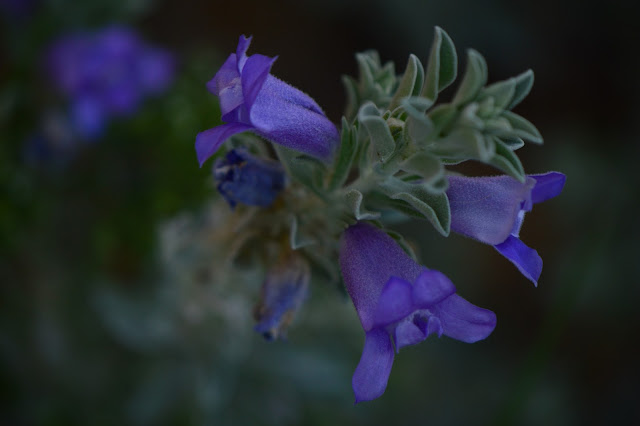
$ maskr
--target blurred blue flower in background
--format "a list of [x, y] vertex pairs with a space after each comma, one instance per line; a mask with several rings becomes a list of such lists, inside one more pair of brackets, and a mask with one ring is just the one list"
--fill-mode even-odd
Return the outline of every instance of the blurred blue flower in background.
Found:
[[262, 284], [260, 300], [254, 309], [254, 316], [258, 322], [254, 328], [258, 332], [264, 336], [267, 341], [286, 337], [286, 330], [293, 320], [295, 315], [308, 296], [308, 290], [311, 273], [309, 265], [305, 258], [295, 251], [284, 252], [279, 261], [268, 271], [266, 278]]
[[284, 170], [280, 164], [274, 161], [270, 161], [253, 156], [243, 149], [233, 149], [228, 152], [224, 158], [218, 158], [214, 165], [214, 177], [218, 183], [217, 188], [219, 192], [227, 201], [232, 208], [238, 203], [248, 205], [266, 207], [272, 204], [275, 199], [284, 188], [286, 182]]
[[383, 231], [367, 223], [358, 223], [345, 230], [340, 253], [340, 264], [346, 288], [353, 302], [366, 335], [362, 356], [353, 376], [352, 384], [357, 402], [370, 400], [380, 397], [386, 388], [394, 357], [392, 338], [397, 352], [402, 347], [419, 343], [432, 334], [445, 335], [464, 342], [471, 343], [484, 339], [491, 334], [496, 324], [496, 317], [493, 312], [473, 305], [455, 293], [455, 287], [447, 277], [438, 271], [428, 269], [418, 264], [406, 254], [396, 242]]
[[231, 54], [207, 86], [209, 91], [219, 97], [222, 119], [226, 123], [198, 134], [196, 140], [196, 151], [200, 166], [219, 149], [221, 144], [231, 136], [241, 132], [252, 131], [270, 141], [309, 155], [326, 160], [330, 158], [339, 142], [338, 131], [315, 101], [304, 93], [269, 74], [272, 65], [277, 58], [270, 58], [261, 54], [246, 55], [251, 39], [241, 35], [236, 54]]
[[71, 121], [76, 132], [84, 139], [94, 140], [102, 136], [110, 118], [131, 116], [135, 113], [146, 96], [161, 93], [166, 90], [173, 80], [175, 71], [175, 59], [168, 51], [150, 46], [143, 42], [134, 31], [124, 27], [113, 26], [91, 33], [77, 33], [64, 36], [52, 43], [46, 55], [46, 70], [57, 89], [71, 101], [70, 111]]
[[531, 211], [533, 205], [542, 202], [559, 195], [563, 188], [566, 178], [564, 174], [556, 172], [550, 172], [545, 174], [535, 175], [528, 175], [524, 184], [509, 176], [479, 177], [450, 176], [447, 193], [451, 210], [451, 229], [456, 232], [493, 246], [519, 269], [522, 274], [536, 285], [542, 270], [542, 260], [536, 251], [525, 245], [519, 238], [519, 232], [523, 222], [525, 212]]

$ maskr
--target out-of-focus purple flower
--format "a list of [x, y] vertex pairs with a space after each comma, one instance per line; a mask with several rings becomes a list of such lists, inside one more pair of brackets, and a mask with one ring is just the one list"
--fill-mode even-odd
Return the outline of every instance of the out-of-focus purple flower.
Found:
[[214, 176], [218, 184], [217, 188], [220, 193], [227, 201], [232, 208], [238, 203], [248, 205], [266, 207], [272, 204], [275, 199], [284, 188], [286, 180], [284, 170], [279, 163], [258, 158], [241, 149], [233, 149], [228, 152], [224, 158], [218, 158], [214, 165]]
[[495, 313], [471, 304], [456, 294], [455, 286], [445, 275], [435, 270], [429, 270], [413, 261], [386, 233], [366, 223], [357, 223], [346, 230], [343, 236], [340, 255], [340, 264], [346, 288], [353, 302], [366, 335], [362, 356], [353, 376], [352, 384], [357, 402], [375, 399], [384, 394], [394, 357], [394, 342], [396, 351], [405, 346], [419, 343], [432, 334], [444, 335], [469, 343], [484, 339], [492, 332], [496, 324]]
[[551, 172], [544, 174], [528, 175], [524, 184], [509, 176], [477, 177], [450, 176], [447, 192], [451, 210], [451, 229], [456, 232], [493, 246], [519, 269], [522, 274], [536, 285], [542, 270], [542, 260], [536, 250], [530, 248], [519, 239], [519, 232], [523, 222], [525, 212], [530, 212], [534, 204], [542, 202], [559, 195], [563, 188], [566, 178], [564, 174], [556, 172]]
[[334, 124], [330, 122], [316, 102], [304, 93], [269, 74], [272, 64], [277, 59], [258, 54], [250, 56], [246, 55], [251, 39], [241, 35], [236, 53], [231, 54], [207, 86], [209, 91], [219, 97], [222, 119], [226, 123], [200, 133], [196, 136], [196, 151], [200, 166], [213, 155], [224, 141], [234, 134], [250, 130], [270, 141], [309, 155], [325, 160], [330, 158], [339, 141], [339, 134]]
[[132, 30], [121, 27], [112, 27], [93, 33], [80, 33], [64, 36], [52, 44], [47, 55], [47, 70], [57, 88], [71, 100], [71, 119], [80, 135], [88, 139], [94, 139], [101, 136], [109, 119], [116, 116], [129, 116], [136, 112], [145, 96], [160, 93], [168, 88], [173, 79], [175, 68], [175, 62], [171, 53], [147, 45]]
[[299, 253], [293, 251], [284, 255], [276, 265], [268, 272], [265, 280], [262, 285], [260, 301], [254, 309], [254, 316], [258, 322], [254, 328], [258, 332], [262, 334], [267, 340], [273, 340], [285, 337], [287, 329], [293, 320], [296, 313], [308, 296], [308, 289], [310, 277], [310, 269], [308, 263]]

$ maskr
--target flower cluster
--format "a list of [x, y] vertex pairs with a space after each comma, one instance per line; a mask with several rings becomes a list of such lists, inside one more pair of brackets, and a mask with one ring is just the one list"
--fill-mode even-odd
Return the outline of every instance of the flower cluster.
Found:
[[141, 40], [135, 32], [123, 27], [111, 27], [92, 33], [79, 33], [63, 36], [51, 45], [46, 56], [46, 70], [56, 88], [70, 100], [70, 119], [74, 129], [83, 139], [94, 140], [102, 135], [109, 120], [113, 117], [131, 116], [138, 108], [143, 99], [147, 96], [161, 93], [167, 89], [174, 77], [175, 62], [173, 57], [168, 51], [150, 46]]
[[[216, 155], [214, 170], [218, 191], [227, 202], [245, 214], [246, 241], [260, 235], [261, 245], [246, 245], [247, 252], [259, 252], [267, 270], [256, 312], [256, 330], [269, 339], [281, 337], [307, 296], [310, 278], [316, 271], [336, 281], [340, 277], [352, 301], [365, 334], [364, 350], [351, 381], [357, 402], [375, 399], [384, 394], [395, 354], [405, 346], [417, 344], [436, 334], [471, 344], [489, 337], [496, 325], [496, 315], [463, 299], [445, 273], [422, 266], [402, 236], [385, 229], [385, 223], [399, 218], [428, 221], [445, 237], [452, 231], [493, 246], [537, 286], [543, 265], [539, 254], [520, 240], [519, 233], [526, 213], [535, 205], [559, 195], [566, 181], [562, 172], [527, 175], [515, 152], [527, 142], [543, 142], [535, 126], [510, 110], [528, 94], [534, 80], [532, 71], [486, 86], [487, 67], [480, 53], [469, 51], [466, 71], [452, 101], [435, 105], [439, 93], [456, 79], [457, 57], [453, 43], [446, 33], [437, 27], [427, 68], [412, 54], [403, 75], [396, 75], [391, 64], [382, 65], [376, 53], [359, 54], [360, 79], [345, 78], [349, 104], [339, 132], [310, 97], [269, 74], [275, 59], [256, 54], [247, 56], [250, 39], [241, 36], [236, 53], [231, 54], [206, 87], [219, 98], [224, 124], [200, 133], [195, 140], [199, 164]], [[469, 160], [480, 161], [506, 173], [498, 176], [468, 177], [451, 172], [447, 166]], [[231, 135], [239, 135], [224, 156], [216, 154]], [[257, 138], [245, 136], [247, 130], [275, 144], [266, 149]]]

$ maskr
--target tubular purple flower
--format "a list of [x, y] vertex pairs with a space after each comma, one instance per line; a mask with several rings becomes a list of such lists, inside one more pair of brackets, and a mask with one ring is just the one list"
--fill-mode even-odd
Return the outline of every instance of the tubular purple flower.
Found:
[[224, 141], [234, 134], [246, 131], [251, 131], [272, 142], [324, 160], [330, 159], [339, 141], [338, 131], [314, 100], [304, 93], [269, 74], [271, 67], [276, 58], [270, 58], [261, 54], [246, 55], [251, 39], [241, 35], [236, 53], [231, 54], [207, 86], [208, 90], [219, 98], [222, 115], [222, 120], [227, 123], [199, 133], [196, 138], [196, 151], [200, 166], [213, 155]]
[[293, 320], [295, 315], [308, 296], [308, 290], [310, 278], [310, 267], [304, 257], [297, 252], [293, 251], [283, 254], [277, 263], [268, 272], [262, 286], [260, 300], [254, 309], [254, 317], [258, 322], [254, 328], [258, 332], [264, 336], [266, 340], [274, 340], [280, 338], [285, 338], [287, 329]]
[[155, 95], [167, 89], [173, 79], [175, 71], [175, 60], [169, 52], [149, 46], [141, 40], [135, 32], [127, 28], [115, 26], [106, 28], [93, 33], [78, 33], [66, 35], [55, 41], [48, 50], [46, 60], [46, 67], [52, 81], [59, 91], [71, 99], [71, 121], [74, 125], [76, 132], [87, 139], [95, 139], [102, 134], [110, 118], [116, 116], [130, 116], [136, 112], [143, 99], [148, 95]]
[[536, 285], [542, 270], [542, 260], [536, 251], [523, 243], [519, 238], [519, 232], [522, 225], [525, 213], [531, 211], [534, 204], [542, 202], [559, 195], [567, 178], [563, 173], [551, 172], [544, 174], [527, 176], [524, 184], [509, 176], [479, 177], [450, 176], [447, 192], [451, 211], [451, 230], [492, 246], [515, 265], [523, 275]]
[[391, 237], [381, 230], [371, 225], [361, 222], [350, 227], [344, 232], [340, 254], [340, 264], [346, 288], [353, 302], [366, 335], [364, 349], [352, 380], [356, 403], [377, 398], [385, 392], [394, 357], [393, 343], [397, 351], [404, 346], [416, 344], [424, 340], [431, 334], [444, 335], [469, 343], [484, 339], [492, 332], [496, 324], [496, 318], [493, 312], [473, 305], [455, 293], [455, 287], [445, 275], [435, 270], [429, 270], [413, 261]]

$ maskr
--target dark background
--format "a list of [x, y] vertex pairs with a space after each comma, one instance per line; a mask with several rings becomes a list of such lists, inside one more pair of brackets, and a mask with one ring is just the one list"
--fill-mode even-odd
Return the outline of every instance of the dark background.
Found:
[[[200, 1], [116, 2], [42, 1], [17, 19], [4, 17], [1, 64], [0, 232], [0, 425], [203, 424], [474, 424], [535, 425], [633, 424], [640, 421], [638, 349], [639, 253], [638, 194], [640, 63], [637, 53], [639, 8], [631, 2], [599, 3], [545, 0], [533, 2], [453, 0], [424, 1], [248, 1], [238, 2]], [[189, 327], [171, 322], [175, 304], [157, 294], [180, 284], [158, 272], [173, 268], [158, 261], [162, 224], [183, 212], [197, 211], [213, 194], [208, 168], [198, 169], [193, 148], [195, 134], [217, 123], [217, 101], [203, 87], [243, 34], [254, 36], [250, 52], [279, 56], [272, 73], [310, 94], [337, 123], [345, 101], [339, 75], [356, 73], [355, 52], [375, 48], [401, 72], [410, 52], [426, 61], [434, 25], [442, 26], [454, 40], [463, 67], [466, 48], [478, 49], [487, 59], [490, 81], [502, 80], [532, 67], [537, 78], [531, 94], [515, 111], [534, 122], [545, 138], [545, 146], [527, 146], [519, 152], [528, 174], [558, 169], [568, 176], [563, 195], [535, 208], [522, 229], [522, 239], [540, 252], [546, 264], [536, 289], [492, 249], [460, 237], [441, 238], [425, 224], [400, 226], [420, 247], [420, 257], [428, 266], [444, 271], [467, 299], [498, 314], [498, 326], [489, 339], [471, 346], [444, 338], [409, 348], [397, 356], [385, 396], [354, 407], [349, 383], [364, 340], [351, 305], [337, 291], [317, 290], [290, 333], [288, 342], [267, 344], [251, 333], [251, 323], [205, 322]], [[115, 121], [106, 138], [58, 164], [25, 162], [24, 142], [45, 108], [56, 101], [37, 58], [50, 40], [70, 29], [100, 27], [113, 22], [129, 23], [151, 42], [173, 50], [181, 62], [175, 84], [164, 97], [147, 102], [135, 119]]]

